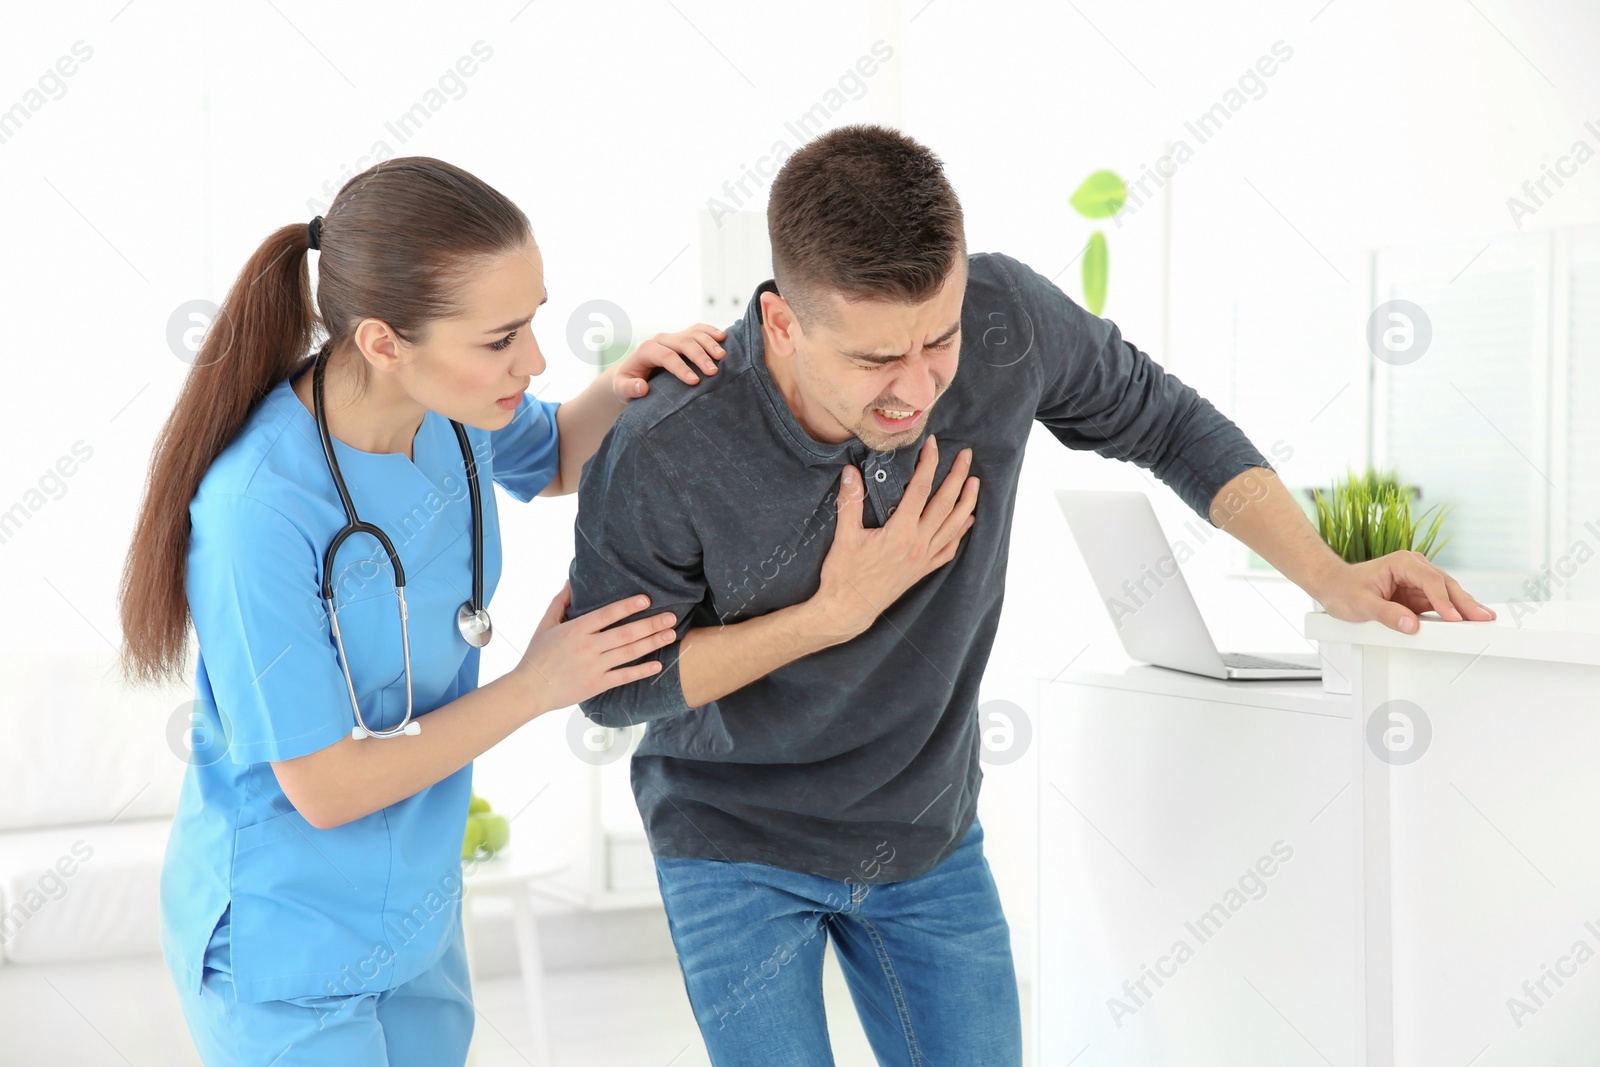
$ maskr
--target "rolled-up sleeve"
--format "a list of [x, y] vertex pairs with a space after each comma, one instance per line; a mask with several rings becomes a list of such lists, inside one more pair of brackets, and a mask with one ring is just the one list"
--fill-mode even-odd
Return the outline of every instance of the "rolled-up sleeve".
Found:
[[187, 559], [186, 592], [200, 650], [233, 760], [242, 764], [293, 759], [321, 749], [349, 735], [354, 719], [320, 593], [318, 553], [300, 528], [274, 509], [247, 496], [216, 494], [197, 498], [191, 506], [191, 536]]
[[524, 392], [511, 421], [504, 427], [490, 432], [489, 438], [492, 460], [492, 480], [520, 502], [529, 502], [548, 485], [560, 469], [560, 442], [556, 415], [559, 403], [540, 400]]
[[1014, 294], [1029, 325], [1036, 358], [1029, 361], [1038, 372], [1036, 419], [1067, 447], [1133, 463], [1150, 470], [1199, 516], [1211, 524], [1210, 505], [1226, 483], [1247, 469], [1271, 465], [1238, 426], [1192, 388], [1123, 338], [1116, 323], [1089, 313], [1044, 276], [1008, 256], [1003, 261], [1015, 280]]
[[632, 430], [625, 415], [612, 427], [585, 468], [579, 489], [574, 558], [571, 567], [571, 619], [630, 596], [649, 595], [649, 607], [626, 617], [619, 625], [668, 611], [675, 615], [678, 640], [633, 662], [659, 661], [664, 669], [647, 678], [608, 690], [581, 703], [583, 712], [602, 726], [622, 727], [687, 711], [678, 665], [682, 638], [696, 621], [696, 609], [707, 599], [709, 588], [703, 572], [701, 544], [688, 506], [654, 454], [650, 438]]

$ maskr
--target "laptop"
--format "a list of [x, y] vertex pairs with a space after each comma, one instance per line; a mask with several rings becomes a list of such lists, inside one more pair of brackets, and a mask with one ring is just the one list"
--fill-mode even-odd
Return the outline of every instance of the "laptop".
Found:
[[1056, 496], [1126, 652], [1136, 660], [1171, 669], [1226, 680], [1318, 679], [1322, 675], [1318, 653], [1223, 653], [1218, 650], [1178, 566], [1175, 555], [1147, 496], [1141, 492], [1058, 490]]

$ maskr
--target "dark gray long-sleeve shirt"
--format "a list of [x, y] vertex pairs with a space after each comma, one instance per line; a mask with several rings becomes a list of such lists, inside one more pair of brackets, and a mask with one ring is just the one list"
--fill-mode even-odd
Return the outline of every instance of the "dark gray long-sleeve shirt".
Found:
[[582, 702], [583, 712], [600, 725], [650, 724], [631, 762], [631, 781], [654, 855], [758, 862], [852, 882], [892, 882], [922, 875], [955, 849], [974, 817], [980, 781], [978, 691], [1000, 617], [1018, 476], [1033, 420], [1041, 421], [1063, 444], [1147, 467], [1208, 523], [1211, 500], [1226, 482], [1248, 468], [1271, 466], [1237, 426], [1194, 391], [1026, 265], [1002, 254], [970, 255], [957, 372], [927, 418], [940, 447], [936, 489], [962, 447], [972, 446], [972, 473], [982, 480], [975, 521], [952, 561], [915, 584], [859, 637], [785, 665], [747, 686], [697, 708], [685, 706], [678, 666], [681, 639], [690, 628], [737, 624], [813, 596], [832, 540], [842, 467], [853, 462], [865, 473], [864, 525], [878, 528], [902, 494], [923, 442], [891, 453], [874, 452], [856, 438], [841, 444], [818, 443], [796, 421], [764, 361], [759, 301], [765, 282], [727, 336], [721, 370], [691, 387], [664, 373], [652, 378], [650, 395], [629, 404], [582, 472], [569, 618], [643, 591], [652, 605], [632, 619], [672, 610], [680, 639], [657, 653], [662, 672]]

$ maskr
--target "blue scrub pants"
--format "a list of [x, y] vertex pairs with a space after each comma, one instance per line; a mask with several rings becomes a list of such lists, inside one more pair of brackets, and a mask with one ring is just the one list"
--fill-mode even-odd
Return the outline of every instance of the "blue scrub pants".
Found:
[[390, 989], [351, 995], [309, 996], [257, 1003], [236, 1001], [224, 925], [205, 954], [202, 995], [180, 992], [186, 1023], [205, 1067], [457, 1067], [465, 1062], [475, 1019], [459, 906], [451, 941], [442, 957], [432, 968], [408, 982]]
[[890, 1067], [1021, 1067], [1022, 1045], [1019, 998], [1007, 924], [982, 847], [983, 832], [976, 819], [959, 848], [920, 878], [878, 885], [845, 882], [757, 863], [700, 859], [656, 858], [658, 877], [688, 996], [713, 1064], [717, 1067], [830, 1067], [834, 1063], [824, 1013], [822, 978], [824, 946], [831, 938], [861, 1022], [879, 1064]]

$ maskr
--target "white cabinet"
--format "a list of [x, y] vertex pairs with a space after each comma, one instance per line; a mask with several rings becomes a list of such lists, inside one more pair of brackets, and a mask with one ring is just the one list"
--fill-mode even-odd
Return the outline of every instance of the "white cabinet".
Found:
[[1572, 601], [1529, 605], [1497, 604], [1493, 623], [1446, 622], [1429, 612], [1415, 635], [1307, 614], [1307, 637], [1353, 644], [1352, 694], [1338, 697], [1310, 683], [1226, 683], [1143, 666], [1072, 674], [1042, 687], [1039, 721], [1038, 1062], [1086, 1067], [1294, 1067], [1318, 1064], [1357, 1067], [1561, 1067], [1593, 1063], [1600, 1044], [1600, 705], [1600, 603]]
[[1499, 618], [1488, 623], [1448, 623], [1426, 615], [1417, 635], [1403, 635], [1374, 622], [1350, 625], [1317, 612], [1306, 616], [1308, 637], [1353, 642], [1363, 768], [1359, 806], [1365, 810], [1362, 858], [1367, 981], [1367, 1059], [1369, 1067], [1421, 1067], [1471, 1063], [1476, 1067], [1557, 1067], [1595, 1063], [1600, 1035], [1600, 777], [1600, 603], [1562, 600], [1538, 605], [1495, 605]]
[[1324, 694], [1318, 682], [1225, 683], [1147, 666], [1131, 666], [1120, 672], [1070, 674], [1042, 687], [1039, 723], [1039, 923], [1037, 1012], [1039, 1063], [1095, 1067], [1287, 1067], [1360, 1063], [1362, 1013], [1359, 858], [1351, 698]]

